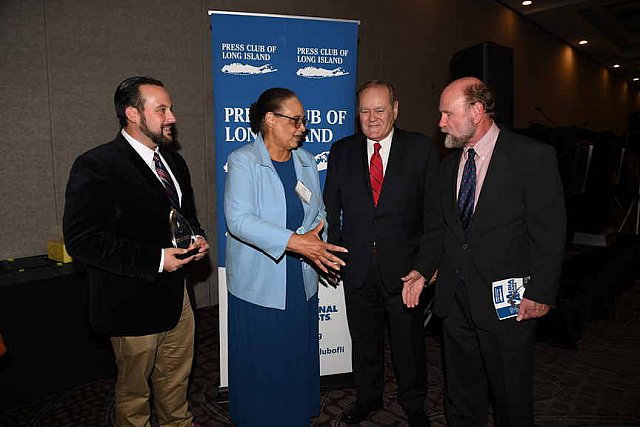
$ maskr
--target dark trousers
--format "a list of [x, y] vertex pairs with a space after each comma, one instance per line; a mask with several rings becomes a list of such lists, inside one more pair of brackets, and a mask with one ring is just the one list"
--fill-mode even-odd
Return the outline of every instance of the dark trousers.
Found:
[[[460, 282], [450, 312], [443, 322], [444, 355], [446, 392], [445, 397], [448, 425], [453, 427], [464, 426], [485, 426], [488, 406], [493, 402], [495, 420], [498, 427], [533, 426], [533, 350], [536, 321], [530, 320], [515, 324], [505, 332], [486, 331], [477, 327], [471, 317], [465, 284]], [[503, 322], [515, 322], [512, 318]]]
[[382, 402], [384, 379], [384, 330], [388, 322], [392, 359], [398, 387], [398, 401], [406, 413], [422, 412], [426, 396], [426, 361], [422, 311], [421, 305], [410, 310], [403, 304], [401, 294], [387, 292], [381, 280], [378, 265], [374, 254], [365, 284], [360, 289], [345, 285], [345, 296], [348, 322], [352, 340], [352, 361], [358, 401], [365, 405], [374, 405]]

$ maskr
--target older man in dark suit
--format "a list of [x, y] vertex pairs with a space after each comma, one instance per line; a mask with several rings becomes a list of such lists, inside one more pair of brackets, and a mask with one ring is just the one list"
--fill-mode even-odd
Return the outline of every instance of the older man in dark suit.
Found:
[[358, 111], [362, 132], [334, 143], [330, 152], [324, 193], [328, 222], [328, 241], [348, 249], [346, 266], [342, 269], [348, 320], [353, 346], [353, 369], [358, 401], [344, 413], [344, 421], [354, 424], [366, 419], [371, 411], [382, 408], [385, 323], [389, 324], [389, 336], [394, 367], [398, 385], [398, 400], [408, 417], [410, 426], [424, 426], [430, 424], [423, 407], [426, 397], [426, 364], [422, 312], [418, 303], [427, 278], [431, 277], [439, 258], [442, 225], [439, 213], [437, 187], [439, 155], [436, 145], [423, 135], [395, 128], [398, 111], [396, 92], [388, 82], [371, 81], [362, 86], [358, 92]]
[[441, 205], [445, 224], [443, 257], [439, 269], [434, 312], [443, 317], [447, 417], [450, 426], [483, 426], [486, 421], [488, 405], [492, 399], [497, 426], [528, 426], [533, 424], [533, 386], [532, 363], [536, 319], [546, 314], [555, 300], [565, 240], [565, 217], [564, 198], [554, 149], [550, 146], [499, 128], [493, 123], [494, 95], [483, 82], [475, 78], [463, 78], [453, 82], [444, 89], [440, 101], [440, 129], [447, 134], [445, 146], [457, 149], [444, 159], [441, 168]]
[[[90, 321], [96, 331], [110, 336], [118, 368], [115, 396], [115, 421], [117, 426], [150, 426], [149, 379], [152, 383], [157, 421], [163, 426], [185, 427], [194, 424], [187, 403], [187, 386], [193, 354], [194, 328], [193, 313], [186, 288], [184, 265], [205, 256], [209, 246], [197, 219], [188, 168], [183, 158], [170, 146], [173, 141], [175, 120], [170, 95], [159, 80], [147, 77], [132, 77], [122, 82], [116, 90], [113, 100], [122, 129], [113, 141], [90, 150], [77, 158], [71, 170], [67, 187], [64, 220], [64, 235], [69, 254], [87, 265], [89, 284]], [[169, 219], [171, 208], [181, 212], [198, 235], [190, 250], [173, 248]]]

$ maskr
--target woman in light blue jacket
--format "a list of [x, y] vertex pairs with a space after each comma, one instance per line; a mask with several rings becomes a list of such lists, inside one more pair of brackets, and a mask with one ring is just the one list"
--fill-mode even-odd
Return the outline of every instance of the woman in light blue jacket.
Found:
[[321, 237], [326, 215], [314, 156], [299, 146], [307, 132], [303, 106], [291, 90], [280, 88], [273, 88], [264, 92], [250, 108], [251, 130], [258, 135], [255, 141], [230, 153], [224, 200], [224, 208], [228, 232], [226, 252], [226, 267], [229, 304], [228, 309], [229, 355], [229, 400], [231, 416], [238, 427], [252, 426], [307, 427], [311, 418], [319, 413], [319, 375], [317, 269], [324, 273], [335, 272], [345, 263], [331, 252], [347, 252], [344, 248], [325, 243]]

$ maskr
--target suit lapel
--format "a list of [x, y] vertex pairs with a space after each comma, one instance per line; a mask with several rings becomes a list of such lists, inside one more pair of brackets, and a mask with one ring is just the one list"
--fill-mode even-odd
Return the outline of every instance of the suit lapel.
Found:
[[[302, 156], [300, 151], [296, 149], [292, 151], [292, 156], [294, 164], [296, 179], [304, 185], [310, 190], [313, 191], [313, 188], [308, 177], [312, 167], [315, 167], [315, 164], [312, 165]], [[302, 202], [303, 209], [304, 213], [304, 220], [307, 220], [309, 218], [311, 211], [311, 203]]]
[[406, 145], [401, 142], [402, 138], [401, 133], [402, 132], [395, 128], [390, 149], [387, 166], [384, 175], [383, 183], [379, 200], [378, 201], [378, 209], [384, 207], [384, 201], [387, 197], [384, 194], [395, 191], [403, 191], [401, 189], [396, 188], [397, 182], [402, 173], [402, 165], [405, 164], [404, 159], [406, 152]]
[[175, 178], [180, 186], [182, 194], [185, 195], [184, 186], [187, 184], [182, 173], [182, 170], [175, 160], [175, 158], [172, 152], [168, 150], [164, 149], [160, 149], [162, 155], [165, 160], [169, 166]]
[[457, 206], [457, 178], [460, 159], [463, 152], [461, 148], [449, 158], [451, 163], [446, 169], [447, 170], [447, 174], [444, 178], [443, 188], [445, 189], [445, 196], [443, 214], [459, 239], [464, 241], [465, 237]]
[[366, 137], [361, 133], [358, 141], [357, 141], [355, 153], [356, 156], [354, 166], [360, 170], [361, 182], [365, 190], [370, 201], [371, 208], [373, 208], [373, 201], [372, 192], [370, 187], [369, 162], [367, 150], [367, 142]]
[[124, 156], [132, 167], [143, 179], [148, 185], [152, 191], [158, 194], [158, 197], [161, 197], [169, 203], [164, 187], [158, 178], [140, 156], [123, 137], [120, 133], [114, 144], [121, 150]]
[[494, 213], [495, 209], [499, 209], [499, 206], [492, 206], [490, 200], [500, 200], [499, 194], [502, 184], [508, 175], [508, 156], [506, 152], [509, 145], [504, 143], [504, 131], [501, 130], [495, 145], [487, 171], [473, 216], [473, 220], [472, 231], [476, 233], [489, 224]]

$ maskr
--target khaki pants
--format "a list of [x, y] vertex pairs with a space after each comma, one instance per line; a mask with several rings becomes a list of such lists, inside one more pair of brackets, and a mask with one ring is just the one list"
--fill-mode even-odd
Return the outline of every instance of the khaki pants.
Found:
[[187, 398], [188, 378], [191, 370], [194, 347], [194, 317], [186, 289], [185, 288], [182, 311], [178, 324], [172, 330], [151, 335], [130, 337], [112, 337], [111, 342], [113, 347], [118, 368], [118, 374], [115, 389], [115, 423], [117, 427], [150, 427], [150, 413], [149, 400], [150, 394], [149, 379], [151, 380], [153, 391], [155, 412], [160, 426], [183, 427], [191, 427], [192, 417], [188, 409]]

